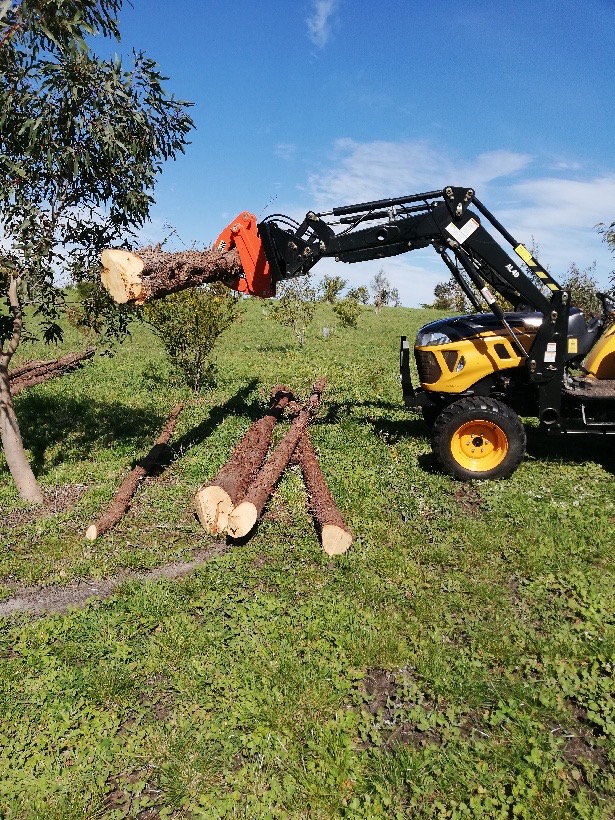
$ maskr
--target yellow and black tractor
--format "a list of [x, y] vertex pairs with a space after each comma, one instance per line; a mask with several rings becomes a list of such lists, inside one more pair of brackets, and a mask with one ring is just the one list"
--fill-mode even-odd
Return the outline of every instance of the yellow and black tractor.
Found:
[[[476, 197], [473, 189], [449, 186], [442, 190], [340, 207], [325, 213], [308, 212], [301, 225], [284, 215], [273, 215], [258, 223], [252, 213], [242, 213], [218, 237], [217, 248], [239, 250], [244, 275], [231, 285], [241, 291], [265, 297], [274, 295], [277, 281], [307, 273], [321, 257], [331, 257], [346, 263], [382, 258], [430, 246], [435, 249], [475, 309], [475, 314], [444, 319], [425, 325], [417, 335], [414, 351], [420, 385], [413, 386], [410, 373], [410, 347], [406, 337], [401, 338], [400, 371], [405, 405], [420, 408], [432, 431], [432, 448], [443, 469], [461, 480], [500, 478], [510, 475], [523, 459], [527, 437], [519, 416], [538, 418], [542, 430], [550, 434], [615, 434], [615, 299], [601, 293], [603, 313], [587, 321], [579, 309], [571, 304], [570, 293], [559, 285], [524, 245], [516, 241]], [[493, 291], [513, 308], [503, 311]], [[510, 244], [519, 261], [515, 261], [501, 245]], [[481, 217], [490, 224], [499, 241], [481, 224]]]

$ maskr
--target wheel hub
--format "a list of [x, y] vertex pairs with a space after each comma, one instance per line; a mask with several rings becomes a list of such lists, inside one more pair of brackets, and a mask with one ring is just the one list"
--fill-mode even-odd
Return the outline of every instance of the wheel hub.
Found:
[[479, 473], [488, 471], [500, 465], [504, 459], [508, 450], [508, 441], [505, 433], [497, 424], [484, 420], [472, 420], [461, 425], [456, 431], [451, 442], [451, 452], [458, 464], [467, 470]]

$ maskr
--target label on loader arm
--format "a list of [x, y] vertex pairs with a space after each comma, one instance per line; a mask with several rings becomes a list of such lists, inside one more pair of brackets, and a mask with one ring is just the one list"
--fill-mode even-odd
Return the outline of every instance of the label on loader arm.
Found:
[[554, 342], [547, 343], [546, 351], [544, 357], [545, 362], [556, 362], [556, 343]]
[[472, 217], [467, 223], [460, 228], [457, 228], [452, 222], [445, 228], [459, 244], [463, 244], [474, 231], [479, 228], [479, 222]]

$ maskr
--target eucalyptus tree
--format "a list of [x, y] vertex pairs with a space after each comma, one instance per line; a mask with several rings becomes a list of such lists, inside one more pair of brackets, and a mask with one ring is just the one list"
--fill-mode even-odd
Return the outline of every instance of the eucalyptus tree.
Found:
[[45, 341], [61, 338], [60, 317], [64, 309], [63, 291], [55, 286], [61, 273], [78, 283], [89, 283], [85, 319], [99, 330], [110, 334], [119, 333], [126, 322], [96, 285], [100, 250], [107, 246], [127, 243], [146, 219], [153, 201], [154, 183], [165, 161], [183, 152], [193, 123], [187, 111], [189, 104], [166, 93], [162, 85], [165, 80], [154, 61], [141, 52], [134, 52], [127, 66], [118, 56], [107, 60], [93, 51], [94, 34], [106, 45], [111, 37], [119, 41], [118, 16], [123, 0], [0, 0], [0, 284], [6, 292], [6, 309], [0, 312], [0, 434], [7, 462], [22, 499], [42, 504], [41, 492], [25, 453], [9, 387], [8, 368], [24, 331], [24, 304], [36, 305]]

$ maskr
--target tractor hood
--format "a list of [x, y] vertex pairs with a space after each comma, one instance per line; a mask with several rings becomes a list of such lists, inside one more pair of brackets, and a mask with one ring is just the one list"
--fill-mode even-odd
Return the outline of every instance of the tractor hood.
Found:
[[[498, 335], [507, 333], [500, 320], [493, 313], [483, 313], [442, 319], [430, 323], [422, 327], [418, 332], [416, 342], [417, 346], [428, 346], [432, 344], [441, 344], [447, 341], [454, 342], [475, 337], [486, 332], [494, 333]], [[505, 317], [509, 325], [523, 333], [534, 334], [541, 324], [543, 317], [542, 313], [536, 312], [506, 312]]]

